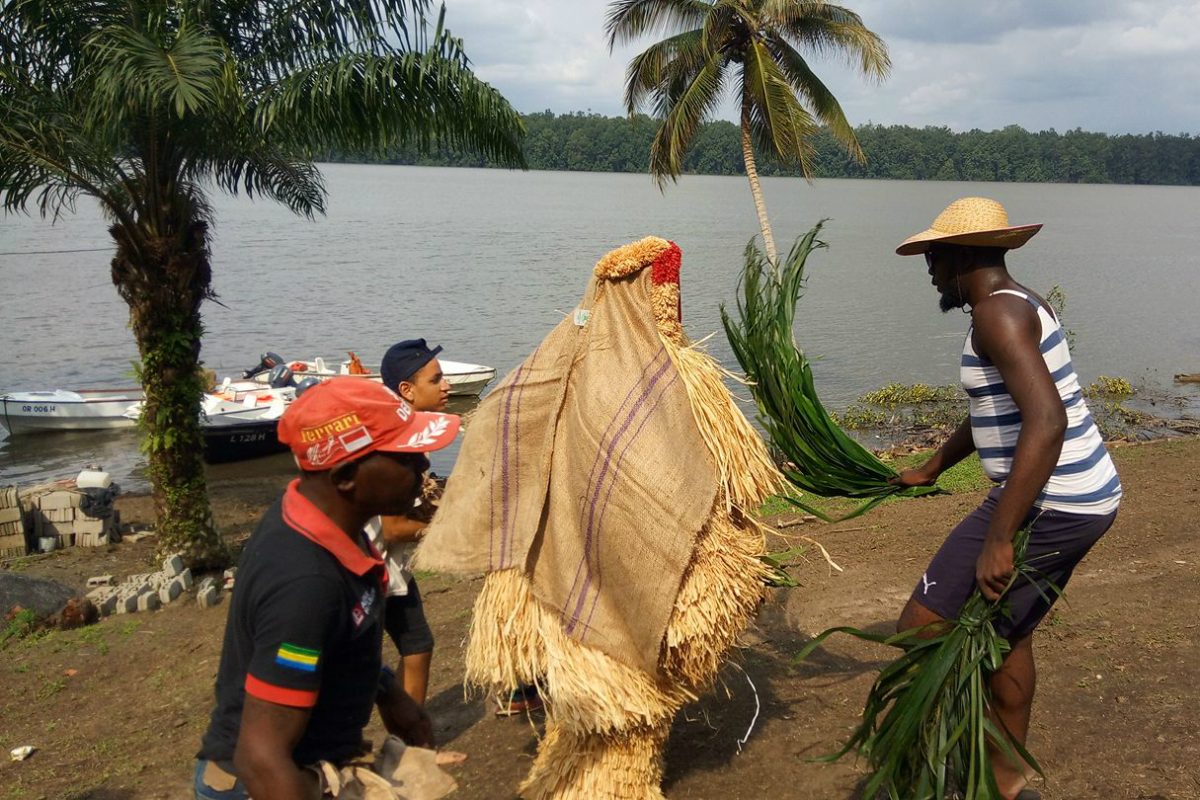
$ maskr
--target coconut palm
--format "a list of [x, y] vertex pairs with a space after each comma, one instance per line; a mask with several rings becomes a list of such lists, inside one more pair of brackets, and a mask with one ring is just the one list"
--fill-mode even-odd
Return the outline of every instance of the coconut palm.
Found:
[[684, 156], [702, 123], [713, 116], [732, 87], [739, 101], [743, 158], [770, 263], [777, 263], [776, 250], [758, 178], [754, 146], [786, 165], [798, 166], [806, 178], [811, 178], [813, 149], [810, 139], [822, 124], [861, 162], [864, 156], [852, 129], [835, 97], [817, 76], [802, 53], [842, 55], [866, 77], [882, 81], [891, 67], [885, 43], [864, 25], [859, 15], [844, 7], [816, 0], [617, 0], [609, 6], [606, 27], [610, 48], [662, 31], [669, 35], [633, 58], [627, 69], [625, 103], [631, 115], [648, 103], [662, 120], [652, 145], [650, 169], [661, 187], [680, 174]]
[[198, 410], [203, 386], [199, 366], [202, 302], [213, 297], [209, 254], [210, 190], [271, 198], [308, 217], [325, 211], [325, 189], [313, 159], [332, 151], [371, 152], [406, 143], [472, 149], [508, 164], [521, 165], [521, 120], [500, 94], [471, 74], [461, 43], [444, 29], [442, 14], [430, 25], [428, 0], [0, 0], [0, 195], [6, 213], [36, 209], [43, 215], [70, 211], [80, 194], [94, 198], [111, 222], [113, 283], [130, 308], [130, 323], [141, 355], [140, 376], [145, 390], [144, 439], [163, 549], [183, 552], [194, 566], [219, 565], [228, 556], [212, 521], [202, 462]]

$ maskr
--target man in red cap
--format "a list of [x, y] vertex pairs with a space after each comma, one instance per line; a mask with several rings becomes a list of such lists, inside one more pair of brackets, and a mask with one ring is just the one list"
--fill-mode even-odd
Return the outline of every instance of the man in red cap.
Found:
[[303, 768], [324, 760], [338, 765], [363, 753], [362, 732], [376, 704], [387, 729], [413, 745], [432, 746], [432, 730], [427, 716], [382, 667], [383, 601], [387, 591], [387, 572], [383, 560], [363, 535], [364, 525], [374, 516], [402, 514], [411, 508], [429, 461], [423, 454], [447, 446], [459, 432], [458, 416], [419, 412], [381, 384], [354, 378], [335, 378], [308, 390], [290, 406], [279, 423], [279, 439], [290, 447], [301, 473], [263, 518], [240, 558], [237, 588], [231, 603], [216, 685], [216, 704], [198, 756], [194, 785], [197, 800], [293, 800], [320, 796], [316, 773]]

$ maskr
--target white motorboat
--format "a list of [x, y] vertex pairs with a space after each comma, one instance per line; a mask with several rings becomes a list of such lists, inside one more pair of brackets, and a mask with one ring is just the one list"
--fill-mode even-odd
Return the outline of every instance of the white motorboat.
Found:
[[[438, 358], [443, 373], [450, 386], [450, 395], [477, 397], [495, 377], [496, 371], [493, 367]], [[382, 381], [378, 365], [364, 365], [365, 372], [351, 372], [352, 361], [346, 360], [336, 364], [329, 364], [320, 356], [311, 361], [294, 361], [285, 363], [297, 381], [312, 377], [322, 380], [337, 376], [361, 377], [369, 380]], [[264, 383], [268, 381], [268, 372], [260, 372], [252, 376], [253, 380]]]
[[0, 395], [0, 425], [12, 435], [43, 432], [127, 428], [136, 424], [136, 416], [132, 419], [125, 415], [128, 408], [143, 398], [142, 389], [98, 389], [74, 391], [58, 390], [50, 391], [14, 392]]
[[[270, 387], [251, 381], [233, 381], [227, 378], [222, 384], [202, 398], [200, 414], [200, 425], [204, 443], [203, 458], [210, 463], [221, 463], [244, 460], [286, 451], [287, 447], [280, 443], [277, 436], [278, 423], [288, 405], [294, 400], [297, 391], [295, 387]], [[129, 407], [126, 414], [135, 420], [142, 413], [141, 402]]]

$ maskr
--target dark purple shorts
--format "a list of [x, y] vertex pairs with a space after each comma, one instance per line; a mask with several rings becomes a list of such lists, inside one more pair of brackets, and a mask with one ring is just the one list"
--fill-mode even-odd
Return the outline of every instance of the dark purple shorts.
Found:
[[[1104, 515], [1086, 515], [1034, 508], [1023, 524], [1033, 524], [1025, 562], [1039, 574], [1037, 584], [1019, 578], [1008, 594], [1010, 617], [996, 621], [996, 631], [1009, 640], [1023, 637], [1033, 631], [1058, 597], [1049, 585], [1064, 589], [1075, 567], [1114, 522], [1117, 511]], [[954, 619], [976, 588], [976, 562], [982, 550], [988, 527], [1002, 490], [997, 488], [992, 490], [982, 504], [953, 530], [932, 560], [913, 593], [913, 599], [945, 619]]]

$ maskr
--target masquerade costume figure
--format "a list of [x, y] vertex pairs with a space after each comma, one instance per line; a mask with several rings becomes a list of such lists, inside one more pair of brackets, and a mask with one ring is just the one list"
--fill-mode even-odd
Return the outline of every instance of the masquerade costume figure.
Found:
[[734, 403], [712, 358], [691, 347], [682, 329], [679, 285], [680, 249], [666, 240], [651, 236], [608, 253], [596, 266], [581, 304], [478, 406], [438, 513], [415, 559], [422, 568], [488, 573], [477, 603], [467, 651], [467, 683], [503, 693], [521, 684], [537, 684], [547, 706], [547, 728], [538, 756], [520, 791], [528, 798], [661, 798], [662, 752], [675, 712], [711, 684], [726, 654], [765, 597], [764, 534], [749, 513], [784, 484], [763, 442]]

